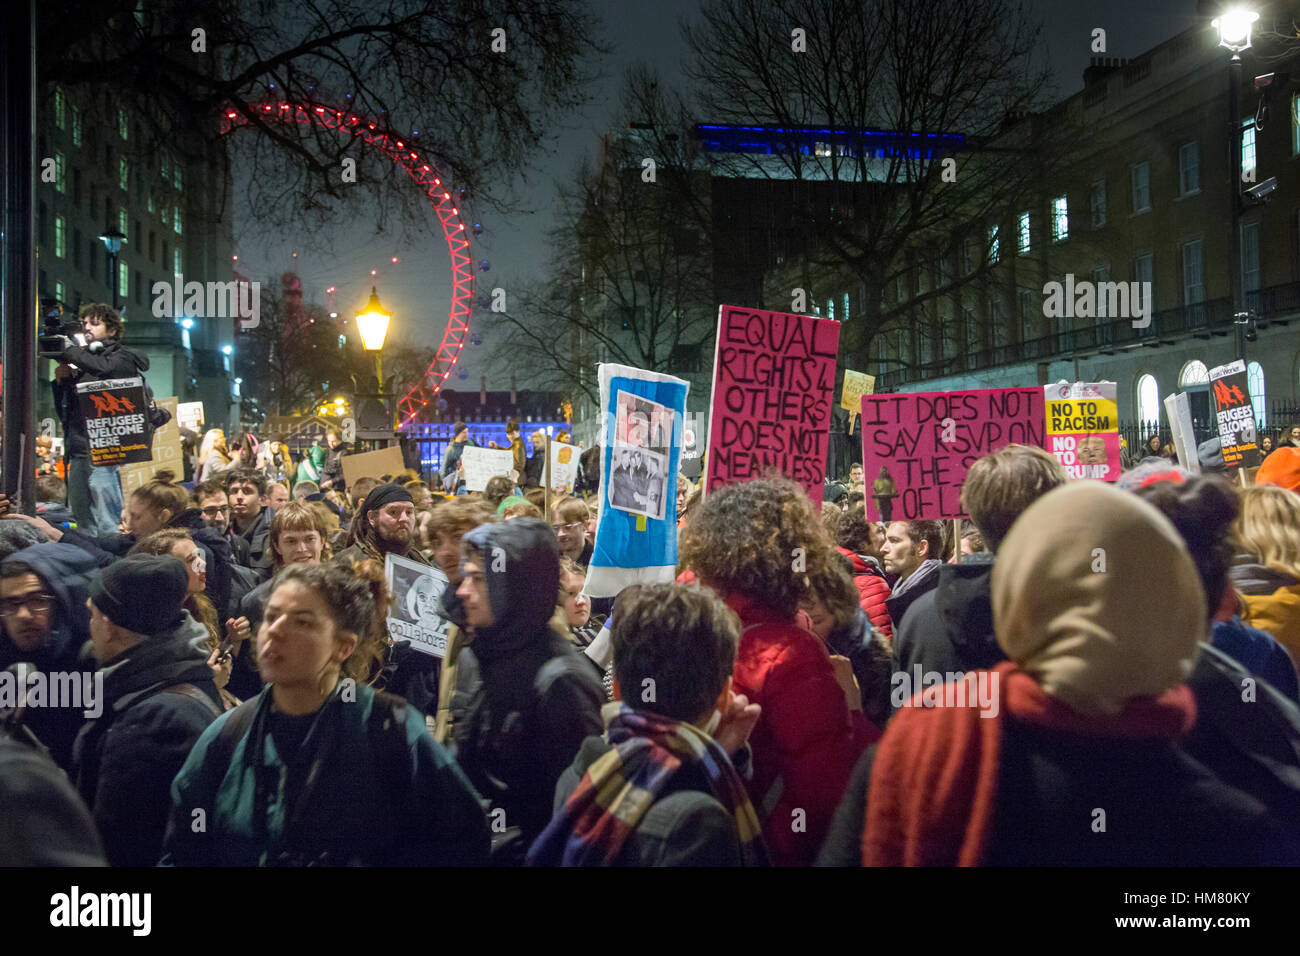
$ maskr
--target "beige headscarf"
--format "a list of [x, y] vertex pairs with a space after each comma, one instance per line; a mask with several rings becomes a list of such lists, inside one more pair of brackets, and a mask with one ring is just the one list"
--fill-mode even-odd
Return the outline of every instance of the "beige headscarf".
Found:
[[1048, 692], [1082, 714], [1115, 717], [1132, 698], [1158, 695], [1184, 682], [1196, 659], [1198, 641], [1208, 638], [1208, 609], [1200, 579], [1181, 536], [1167, 518], [1143, 500], [1098, 481], [1078, 481], [1057, 488], [1034, 503], [1019, 517], [999, 550], [993, 570], [992, 591], [995, 630], [998, 642], [1010, 657]]

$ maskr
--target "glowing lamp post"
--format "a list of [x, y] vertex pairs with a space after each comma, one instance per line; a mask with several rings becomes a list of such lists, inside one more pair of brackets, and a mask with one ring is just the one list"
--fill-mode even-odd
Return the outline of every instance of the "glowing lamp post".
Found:
[[358, 330], [361, 335], [364, 349], [375, 353], [378, 388], [382, 392], [383, 387], [382, 376], [381, 350], [384, 344], [392, 316], [384, 310], [377, 296], [376, 289], [372, 285], [372, 291], [366, 309], [355, 317]]

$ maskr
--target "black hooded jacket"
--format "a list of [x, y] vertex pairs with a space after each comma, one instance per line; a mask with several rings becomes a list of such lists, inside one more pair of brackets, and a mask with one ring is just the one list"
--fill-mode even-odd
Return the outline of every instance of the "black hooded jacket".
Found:
[[550, 820], [557, 781], [574, 758], [586, 738], [604, 731], [600, 713], [604, 696], [599, 680], [570, 644], [566, 634], [551, 626], [559, 583], [559, 551], [553, 532], [541, 519], [519, 518], [506, 522], [479, 526], [464, 535], [465, 545], [482, 555], [495, 624], [468, 632], [464, 609], [450, 588], [444, 593], [444, 614], [465, 631], [470, 644], [460, 654], [472, 657], [470, 666], [458, 665], [458, 694], [465, 702], [465, 714], [457, 720], [456, 758], [478, 791], [505, 814], [505, 827], [520, 827], [526, 848]]
[[993, 554], [977, 553], [966, 557], [959, 565], [944, 565], [939, 569], [937, 586], [914, 601], [903, 620], [896, 622], [893, 646], [899, 670], [910, 673], [918, 664], [925, 672], [949, 673], [991, 668], [1007, 658], [994, 637], [991, 595]]
[[93, 352], [80, 346], [72, 345], [62, 351], [58, 357], [61, 362], [74, 364], [81, 371], [68, 378], [54, 380], [52, 385], [56, 410], [63, 425], [66, 441], [66, 457], [88, 457], [90, 452], [86, 423], [78, 399], [76, 388], [77, 383], [110, 379], [136, 377], [151, 367], [147, 356], [122, 346], [116, 341], [107, 341], [101, 351]]

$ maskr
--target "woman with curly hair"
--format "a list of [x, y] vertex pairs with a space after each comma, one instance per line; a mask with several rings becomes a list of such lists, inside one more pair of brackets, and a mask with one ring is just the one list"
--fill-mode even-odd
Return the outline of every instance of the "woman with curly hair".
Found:
[[799, 605], [813, 596], [812, 580], [825, 577], [827, 562], [838, 560], [812, 503], [799, 486], [781, 477], [728, 486], [710, 493], [691, 517], [681, 538], [682, 559], [701, 583], [717, 592], [739, 617], [743, 627], [734, 675], [735, 690], [763, 709], [751, 739], [755, 763], [748, 789], [763, 821], [764, 835], [776, 865], [804, 865], [813, 862], [857, 758], [880, 733], [863, 717], [861, 697], [850, 667], [835, 668], [824, 644], [798, 622]]
[[[367, 684], [383, 651], [382, 622], [390, 600], [380, 566], [367, 561], [348, 568], [338, 564], [289, 566], [277, 576], [257, 638], [256, 657], [267, 686], [259, 695], [217, 719], [199, 739], [172, 785], [172, 816], [164, 842], [164, 863], [198, 866], [406, 865], [465, 865], [485, 862], [490, 839], [486, 818], [472, 786], [444, 749], [431, 739], [422, 716], [399, 698], [375, 692]], [[206, 827], [193, 827], [196, 811], [203, 809]]]

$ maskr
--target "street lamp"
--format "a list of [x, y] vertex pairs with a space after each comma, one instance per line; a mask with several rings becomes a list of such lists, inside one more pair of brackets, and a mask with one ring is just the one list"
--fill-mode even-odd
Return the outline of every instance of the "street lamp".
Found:
[[362, 339], [364, 349], [375, 353], [378, 388], [381, 393], [383, 388], [382, 377], [381, 351], [384, 344], [392, 316], [384, 310], [377, 296], [376, 290], [374, 286], [365, 310], [356, 315], [357, 326]]
[[110, 257], [110, 282], [112, 289], [112, 304], [115, 310], [118, 306], [119, 287], [117, 261], [122, 246], [126, 240], [126, 236], [114, 226], [110, 226], [107, 230], [98, 237], [104, 244]]
[[1242, 128], [1239, 103], [1239, 93], [1242, 67], [1241, 52], [1250, 48], [1252, 27], [1259, 15], [1247, 7], [1231, 7], [1211, 23], [1220, 33], [1220, 45], [1231, 52], [1229, 76], [1229, 170], [1233, 181], [1230, 192], [1231, 212], [1231, 254], [1230, 269], [1236, 351], [1237, 359], [1245, 359], [1244, 319], [1246, 315], [1241, 274], [1241, 240], [1240, 233]]

